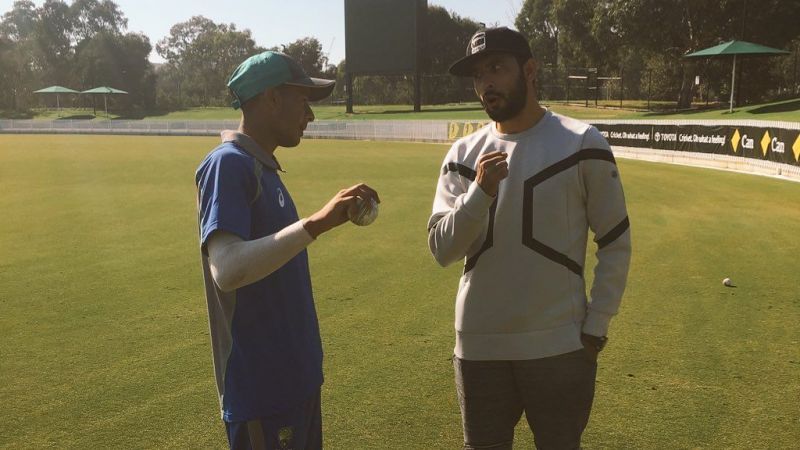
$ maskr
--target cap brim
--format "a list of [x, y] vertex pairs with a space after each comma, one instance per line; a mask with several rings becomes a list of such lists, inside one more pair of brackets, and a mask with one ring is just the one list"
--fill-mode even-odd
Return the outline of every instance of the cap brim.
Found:
[[314, 101], [320, 101], [330, 96], [335, 86], [335, 80], [330, 80], [308, 77], [310, 78], [289, 81], [282, 84], [287, 85], [312, 88], [310, 90], [309, 100]]
[[482, 56], [484, 56], [479, 53], [463, 57], [454, 63], [449, 67], [448, 72], [452, 75], [460, 77], [466, 77], [471, 75], [470, 71], [472, 66], [474, 62]]
[[519, 52], [503, 49], [492, 49], [479, 52], [462, 58], [451, 65], [448, 71], [451, 75], [462, 77], [472, 77], [472, 67], [478, 60], [487, 56], [500, 53], [515, 55], [519, 55]]

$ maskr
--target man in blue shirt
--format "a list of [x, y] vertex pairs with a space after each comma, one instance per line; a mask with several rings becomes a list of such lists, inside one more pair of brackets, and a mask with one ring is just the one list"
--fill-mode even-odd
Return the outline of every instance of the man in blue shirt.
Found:
[[293, 201], [279, 175], [281, 168], [274, 156], [276, 147], [297, 147], [307, 124], [315, 119], [308, 102], [323, 99], [331, 93], [335, 81], [310, 78], [294, 60], [279, 52], [265, 52], [245, 60], [230, 77], [228, 87], [236, 99], [233, 106], [243, 111], [239, 130], [222, 132], [222, 144], [207, 155], [196, 172], [201, 249], [216, 379], [223, 419], [231, 449], [319, 449], [322, 445], [320, 401], [320, 388], [323, 381], [321, 341], [312, 292], [306, 247], [323, 233], [347, 221], [349, 209], [356, 208], [357, 201], [379, 201], [377, 193], [366, 185], [360, 184], [340, 191], [320, 210], [307, 218], [299, 218]]

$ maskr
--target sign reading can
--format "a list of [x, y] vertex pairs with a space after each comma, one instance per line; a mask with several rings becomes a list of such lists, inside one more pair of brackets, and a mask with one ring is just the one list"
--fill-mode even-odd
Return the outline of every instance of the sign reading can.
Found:
[[800, 134], [799, 130], [775, 129], [741, 126], [730, 126], [635, 124], [596, 124], [596, 126], [612, 146], [623, 146], [704, 153], [724, 154], [766, 160], [795, 165], [800, 165]]
[[[684, 125], [641, 124], [637, 123], [612, 123], [610, 124], [594, 124], [604, 138], [613, 146], [621, 146], [702, 153], [710, 153], [730, 155], [771, 161], [800, 166], [800, 131], [778, 128], [766, 128], [742, 126]], [[455, 140], [473, 133], [490, 122], [486, 121], [473, 121], [469, 122], [448, 122], [448, 140]]]

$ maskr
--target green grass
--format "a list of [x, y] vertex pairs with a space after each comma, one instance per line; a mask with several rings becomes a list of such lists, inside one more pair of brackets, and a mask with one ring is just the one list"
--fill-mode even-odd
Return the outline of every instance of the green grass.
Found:
[[[592, 101], [589, 107], [579, 106], [578, 102], [567, 105], [562, 102], [543, 102], [553, 111], [582, 120], [604, 119], [741, 119], [787, 121], [800, 121], [800, 98], [772, 103], [736, 108], [733, 113], [728, 113], [728, 108], [704, 109], [678, 113], [634, 111], [630, 109], [617, 109], [618, 102], [613, 101], [607, 102], [607, 107], [595, 108]], [[415, 113], [412, 106], [404, 105], [355, 105], [355, 114], [346, 114], [344, 105], [332, 105], [320, 104], [313, 107], [318, 120], [488, 120], [486, 115], [477, 102], [472, 103], [423, 106], [421, 112]], [[145, 114], [134, 119], [159, 120], [238, 120], [240, 113], [231, 108], [215, 107], [191, 108], [179, 111]], [[0, 118], [31, 118], [39, 120], [74, 119], [93, 119], [92, 110], [64, 109], [62, 111], [50, 110], [38, 110], [15, 116], [10, 113], [0, 113]], [[624, 102], [626, 108], [640, 109], [646, 107], [646, 101], [631, 101]], [[654, 107], [662, 108], [675, 105], [662, 102], [653, 102]], [[108, 116], [112, 119], [123, 119], [130, 118], [113, 113]], [[103, 111], [95, 120], [107, 120]]]
[[[0, 424], [0, 448], [224, 448], [226, 439], [218, 415], [197, 243], [193, 173], [200, 160], [217, 142], [212, 138], [0, 135], [0, 309], [0, 394], [6, 414]], [[800, 184], [726, 172], [620, 160], [632, 226], [634, 252], [628, 288], [619, 316], [612, 322], [609, 345], [601, 357], [594, 411], [584, 438], [584, 448], [793, 448], [800, 439], [800, 350], [800, 294], [797, 288], [800, 210]], [[425, 226], [445, 145], [336, 141], [306, 141], [298, 148], [277, 153], [287, 173], [283, 175], [303, 216], [315, 211], [338, 189], [365, 180], [382, 194], [381, 217], [370, 227], [343, 226], [320, 238], [309, 250], [326, 357], [323, 408], [326, 449], [443, 449], [460, 447], [461, 431], [452, 378], [453, 307], [460, 267], [438, 268], [427, 250]], [[533, 448], [530, 434], [521, 424], [516, 448]], [[721, 279], [730, 276], [738, 287], [723, 288]]]

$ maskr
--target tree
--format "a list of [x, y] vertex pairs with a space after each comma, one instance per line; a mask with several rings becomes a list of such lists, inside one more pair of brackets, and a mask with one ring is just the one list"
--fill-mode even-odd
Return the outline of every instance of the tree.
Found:
[[559, 64], [558, 53], [558, 34], [559, 26], [553, 15], [553, 0], [531, 0], [524, 3], [515, 21], [515, 25], [520, 32], [528, 38], [532, 51], [540, 66], [555, 65]]
[[11, 10], [3, 15], [0, 24], [0, 40], [2, 40], [2, 66], [4, 74], [2, 76], [3, 83], [8, 89], [9, 95], [5, 96], [7, 102], [5, 106], [16, 110], [21, 107], [26, 107], [32, 100], [34, 87], [38, 84], [34, 54], [34, 36], [38, 15], [32, 1], [23, 0], [14, 2]]
[[[163, 82], [175, 86], [175, 91], [169, 90], [159, 90], [165, 94], [165, 102], [175, 104], [179, 107], [184, 105], [183, 93], [184, 87], [187, 83], [189, 63], [184, 64], [184, 56], [198, 36], [204, 33], [210, 32], [216, 28], [216, 23], [202, 16], [194, 16], [189, 20], [172, 26], [169, 35], [161, 39], [156, 45], [156, 52], [167, 61], [163, 70], [159, 71], [159, 75], [163, 75]], [[177, 98], [173, 97], [172, 93], [177, 93]]]
[[114, 102], [126, 108], [152, 109], [155, 105], [155, 84], [154, 70], [147, 58], [152, 48], [147, 37], [141, 34], [132, 33], [121, 35], [108, 32], [100, 32], [82, 42], [76, 51], [76, 77], [84, 89], [101, 86], [110, 86], [127, 91], [130, 95], [113, 97]]
[[200, 34], [186, 53], [184, 63], [193, 74], [202, 93], [201, 100], [204, 105], [212, 103], [224, 103], [228, 97], [226, 84], [229, 76], [238, 65], [245, 59], [260, 51], [252, 38], [250, 30], [238, 31], [233, 23], [229, 25], [221, 24], [213, 30]]
[[2, 56], [0, 83], [11, 94], [0, 97], [0, 106], [28, 107], [36, 101], [32, 91], [48, 85], [56, 84], [86, 89], [104, 85], [110, 85], [130, 92], [129, 96], [117, 100], [121, 105], [150, 109], [154, 104], [155, 82], [153, 67], [148, 60], [151, 46], [147, 36], [132, 33], [122, 34], [127, 26], [127, 19], [115, 3], [109, 0], [74, 0], [71, 5], [59, 0], [46, 0], [39, 9], [31, 1], [16, 1], [10, 11], [3, 15], [0, 24], [0, 52]]
[[235, 68], [242, 60], [263, 50], [256, 45], [249, 30], [238, 31], [234, 24], [217, 24], [203, 16], [195, 16], [188, 21], [177, 24], [172, 27], [169, 35], [160, 40], [156, 46], [157, 52], [167, 60], [168, 68], [160, 73], [169, 74], [169, 78], [176, 86], [178, 94], [178, 104], [188, 103], [194, 105], [226, 104], [228, 99], [226, 84], [228, 78]]
[[14, 55], [14, 46], [10, 39], [6, 36], [0, 35], [0, 108], [5, 107], [14, 107], [14, 97], [13, 90], [15, 87], [16, 77], [14, 77], [16, 68], [13, 63]]
[[156, 65], [155, 69], [156, 89], [156, 102], [159, 110], [167, 110], [180, 109], [183, 105], [182, 88], [183, 76], [179, 71], [178, 67], [171, 63], [163, 63], [165, 64]]
[[0, 34], [13, 42], [20, 42], [32, 37], [38, 18], [35, 5], [32, 1], [26, 0], [16, 0], [13, 4], [12, 9], [4, 14], [0, 26]]
[[73, 23], [73, 33], [72, 37], [73, 41], [76, 45], [85, 40], [90, 38], [96, 34], [103, 32], [114, 34], [120, 34], [127, 29], [127, 19], [116, 3], [110, 0], [74, 0], [70, 7]]
[[564, 95], [558, 84], [564, 75], [559, 68], [561, 61], [559, 57], [559, 24], [554, 16], [553, 0], [532, 0], [524, 3], [515, 21], [516, 28], [527, 37], [533, 54], [538, 64], [539, 70], [537, 81], [540, 98], [545, 99], [555, 96], [559, 98]]
[[[570, 67], [596, 67], [601, 74], [615, 74], [621, 67], [625, 67], [626, 92], [643, 93], [642, 81], [652, 77], [654, 95], [674, 99], [681, 108], [688, 107], [695, 95], [694, 82], [695, 75], [701, 75], [708, 80], [714, 80], [711, 89], [718, 93], [729, 88], [724, 80], [724, 66], [731, 63], [720, 61], [693, 61], [684, 59], [683, 54], [734, 39], [743, 39], [781, 48], [800, 35], [795, 23], [800, 11], [800, 2], [787, 2], [779, 0], [676, 0], [669, 2], [657, 0], [526, 0], [516, 20], [517, 27], [529, 37], [536, 57], [545, 64], [557, 64], [560, 71]], [[775, 66], [774, 60], [760, 64], [750, 64], [744, 71], [743, 96], [754, 99], [760, 98], [774, 86], [789, 83], [771, 75], [780, 71], [763, 71], [762, 65]], [[757, 77], [748, 75], [748, 70], [760, 73]]]
[[36, 52], [35, 57], [40, 68], [42, 82], [46, 84], [65, 84], [64, 75], [70, 73], [70, 67], [73, 63], [74, 53], [70, 38], [73, 28], [73, 23], [70, 8], [66, 3], [58, 0], [47, 0], [38, 11], [38, 19], [35, 25], [34, 37]]
[[157, 53], [170, 63], [179, 66], [183, 61], [183, 57], [197, 37], [202, 34], [215, 30], [217, 26], [214, 22], [209, 19], [202, 16], [194, 16], [187, 21], [179, 23], [171, 27], [169, 36], [162, 38], [156, 45]]
[[[694, 75], [709, 73], [706, 78], [717, 84], [717, 91], [730, 89], [725, 74], [725, 69], [730, 70], [730, 60], [687, 60], [683, 58], [684, 54], [734, 39], [743, 39], [774, 47], [783, 47], [799, 35], [795, 22], [800, 10], [800, 3], [768, 0], [758, 2], [743, 0], [681, 0], [668, 5], [656, 0], [617, 0], [610, 2], [614, 26], [618, 29], [624, 44], [648, 55], [650, 61], [662, 67], [671, 67], [672, 76], [678, 79], [677, 98], [679, 108], [688, 107], [692, 98]], [[762, 68], [770, 63], [746, 64], [759, 72], [759, 76], [748, 76], [747, 72], [754, 69], [745, 69], [744, 79], [750, 80], [740, 85], [747, 98], [754, 100], [763, 98], [764, 93], [781, 82]]]
[[310, 77], [322, 77], [328, 63], [328, 58], [323, 52], [322, 46], [316, 38], [312, 37], [306, 37], [297, 40], [287, 45], [283, 46], [282, 52], [291, 57], [300, 64], [300, 65]]
[[468, 41], [471, 37], [480, 27], [478, 23], [470, 19], [448, 11], [443, 7], [431, 5], [428, 9], [426, 16], [420, 45], [423, 50], [422, 72], [426, 74], [423, 86], [423, 96], [425, 103], [436, 104], [461, 101], [467, 99], [474, 100], [471, 81], [451, 76], [448, 71], [451, 64], [464, 56]]

